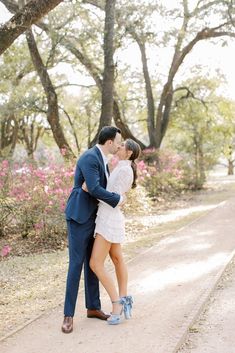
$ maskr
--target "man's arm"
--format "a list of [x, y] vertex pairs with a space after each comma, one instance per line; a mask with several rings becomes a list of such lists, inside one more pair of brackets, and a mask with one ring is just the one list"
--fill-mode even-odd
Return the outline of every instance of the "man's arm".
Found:
[[107, 191], [107, 190], [100, 185], [100, 180], [99, 165], [97, 160], [94, 156], [90, 155], [86, 157], [86, 163], [83, 163], [80, 167], [82, 171], [87, 187], [88, 191], [90, 195], [99, 200], [101, 200], [113, 207], [116, 207], [120, 200], [120, 195], [112, 192]]

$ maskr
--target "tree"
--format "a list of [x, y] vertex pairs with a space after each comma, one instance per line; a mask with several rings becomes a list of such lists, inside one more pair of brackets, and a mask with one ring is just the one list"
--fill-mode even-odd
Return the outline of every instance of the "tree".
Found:
[[101, 113], [98, 130], [96, 135], [91, 143], [92, 144], [96, 143], [98, 134], [102, 127], [112, 124], [111, 123], [113, 115], [113, 105], [114, 83], [114, 63], [113, 59], [114, 49], [114, 34], [115, 12], [115, 0], [106, 0], [105, 5], [105, 15], [104, 38], [104, 42], [103, 46], [104, 50], [104, 65], [102, 85], [102, 96]]
[[39, 138], [42, 137], [43, 133], [44, 133], [44, 129], [42, 125], [37, 123], [36, 118], [38, 117], [35, 115], [33, 116], [26, 116], [21, 119], [19, 123], [19, 127], [20, 131], [19, 133], [19, 137], [18, 137], [25, 146], [27, 153], [28, 157], [32, 162], [34, 159], [34, 153], [36, 150]]
[[[55, 7], [64, 0], [32, 0], [26, 4], [22, 9], [18, 10], [16, 14], [6, 23], [0, 27], [0, 55], [8, 48], [9, 48], [12, 43], [33, 24], [40, 20], [44, 16], [50, 11], [55, 8]], [[10, 1], [2, 0], [0, 1], [7, 6]], [[10, 2], [11, 9], [15, 8], [14, 7], [14, 2], [12, 7]]]
[[60, 123], [59, 116], [59, 112], [57, 95], [53, 85], [46, 68], [39, 53], [36, 42], [33, 35], [32, 30], [27, 30], [26, 35], [28, 45], [33, 64], [39, 76], [47, 98], [48, 109], [47, 110], [47, 119], [49, 123], [56, 143], [66, 159], [69, 159], [74, 156], [74, 155], [65, 137]]
[[235, 102], [221, 97], [217, 105], [218, 113], [217, 111], [218, 117], [218, 124], [216, 132], [216, 136], [219, 136], [222, 141], [221, 148], [221, 153], [222, 159], [226, 161], [225, 165], [227, 168], [227, 175], [234, 175], [235, 161], [235, 119], [234, 115], [235, 107]]
[[[151, 2], [142, 5], [140, 10], [139, 4], [134, 2], [123, 4], [121, 8], [116, 8], [117, 18], [120, 27], [124, 27], [127, 34], [131, 35], [136, 42], [141, 52], [142, 63], [147, 102], [147, 116], [146, 120], [148, 128], [150, 147], [159, 148], [167, 130], [170, 119], [171, 110], [174, 96], [174, 82], [177, 74], [187, 56], [190, 54], [195, 45], [201, 41], [216, 38], [235, 37], [234, 26], [234, 19], [235, 3], [226, 1], [209, 1], [203, 0], [196, 3], [193, 8], [188, 0], [184, 0], [179, 4], [166, 8], [163, 3], [159, 3], [154, 6]], [[151, 82], [146, 53], [146, 47], [149, 43], [149, 38], [153, 39], [154, 36], [156, 38], [155, 43], [157, 49], [163, 45], [170, 43], [174, 47], [172, 58], [166, 80], [163, 82], [158, 101], [154, 96], [153, 89]], [[149, 30], [147, 23], [154, 23], [154, 19], [153, 15], [149, 14], [150, 10], [154, 15], [156, 13], [171, 22], [171, 29], [167, 32], [158, 40], [159, 35], [153, 29]], [[85, 0], [82, 2], [91, 4], [103, 10], [103, 2], [95, 0]], [[215, 13], [219, 14], [213, 22], [212, 18]], [[181, 23], [178, 27], [174, 26], [173, 22]], [[153, 98], [156, 102], [153, 106]], [[211, 21], [208, 21], [209, 17]]]
[[[165, 10], [162, 14], [167, 14], [178, 20], [181, 15], [183, 19], [182, 23], [175, 38], [170, 39], [175, 40], [174, 51], [167, 78], [162, 90], [159, 101], [156, 108], [156, 116], [154, 116], [154, 109], [152, 97], [153, 96], [146, 57], [145, 46], [147, 35], [138, 36], [137, 31], [144, 22], [139, 20], [132, 25], [127, 24], [127, 28], [137, 42], [140, 48], [143, 66], [143, 71], [146, 84], [146, 94], [148, 103], [147, 107], [148, 113], [148, 120], [150, 145], [154, 147], [159, 148], [167, 130], [170, 119], [170, 115], [174, 94], [174, 81], [177, 74], [186, 57], [189, 55], [193, 48], [199, 41], [206, 40], [213, 38], [228, 37], [235, 37], [234, 26], [232, 15], [234, 8], [232, 4], [225, 1], [199, 1], [194, 8], [190, 10], [189, 1], [184, 0], [181, 14], [178, 8], [171, 10]], [[221, 12], [220, 21], [214, 26], [209, 27], [204, 18], [213, 14], [216, 10]]]
[[[145, 0], [139, 7], [139, 2], [134, 0], [131, 2], [124, 0], [116, 5], [115, 12], [116, 16], [115, 49], [120, 52], [126, 47], [134, 44], [140, 51], [142, 63], [142, 73], [136, 69], [129, 73], [132, 81], [126, 82], [123, 76], [123, 84], [120, 79], [121, 69], [117, 60], [113, 106], [113, 116], [116, 125], [122, 129], [124, 138], [131, 137], [141, 144], [142, 148], [149, 146], [160, 148], [172, 116], [172, 110], [179, 86], [179, 73], [184, 67], [185, 60], [189, 58], [193, 49], [199, 42], [217, 38], [221, 38], [222, 44], [226, 44], [225, 39], [234, 37], [234, 6], [233, 2], [215, 0], [211, 1], [202, 0], [197, 2], [192, 2], [187, 0], [175, 2], [167, 7], [165, 1], [154, 3], [149, 0]], [[66, 13], [65, 18], [59, 15], [60, 11], [55, 11], [45, 21], [36, 24], [47, 33], [48, 37], [67, 58], [71, 65], [82, 72], [81, 64], [86, 68], [86, 72], [94, 79], [98, 89], [102, 94], [103, 84], [103, 54], [102, 50], [103, 26], [105, 10], [105, 1], [89, 0], [75, 3], [70, 16]], [[169, 48], [169, 62], [164, 64], [166, 69], [162, 74], [157, 66], [153, 69], [149, 56], [151, 49], [151, 57], [159, 55], [161, 47]], [[135, 118], [141, 121], [139, 125], [144, 133], [141, 139], [136, 137], [139, 130], [130, 128], [130, 121]], [[4, 0], [10, 10], [15, 11], [10, 0]], [[161, 29], [157, 28], [157, 20], [165, 22]], [[124, 106], [120, 103], [128, 102], [124, 117]], [[123, 94], [126, 86], [130, 87], [124, 98]], [[71, 4], [64, 4], [67, 8], [72, 9]], [[77, 58], [77, 62], [72, 59], [70, 53]], [[119, 78], [120, 85], [115, 84]], [[139, 79], [139, 86], [135, 85]], [[77, 19], [79, 13], [79, 26]], [[190, 76], [190, 70], [186, 71]]]
[[176, 90], [175, 105], [172, 112], [172, 118], [165, 142], [178, 151], [190, 168], [188, 177], [193, 188], [200, 189], [206, 181], [206, 173], [217, 163], [221, 153], [225, 138], [221, 132], [222, 128], [221, 123], [223, 119], [218, 109], [224, 99], [216, 94], [216, 90], [218, 87], [218, 79], [209, 79], [202, 77], [193, 77], [195, 78], [184, 82], [185, 87], [191, 86], [191, 92], [187, 88]]
[[0, 90], [1, 94], [0, 99], [0, 123], [1, 127], [0, 148], [0, 157], [8, 158], [13, 155], [17, 142], [19, 142], [18, 136], [20, 129], [20, 124], [19, 124], [21, 117], [19, 110], [24, 110], [24, 98], [28, 87], [26, 83], [24, 83], [24, 89], [20, 88], [21, 82], [28, 73], [32, 71], [32, 67], [27, 59], [26, 51], [24, 46], [15, 46], [12, 51], [10, 56], [8, 51], [1, 56], [0, 77], [2, 77], [0, 84]]
[[[55, 20], [53, 24], [47, 24], [44, 22], [37, 23], [37, 26], [46, 32], [49, 38], [53, 38], [52, 41], [56, 41], [56, 46], [60, 45], [75, 56], [81, 64], [85, 67], [87, 71], [94, 80], [101, 94], [102, 94], [103, 84], [103, 77], [102, 70], [95, 62], [99, 59], [99, 64], [102, 59], [101, 52], [99, 54], [97, 42], [99, 39], [94, 35], [100, 31], [100, 26], [94, 30], [87, 28], [85, 32], [83, 29], [79, 35], [76, 30], [76, 38], [74, 34], [73, 24], [68, 23], [73, 21], [76, 15], [66, 16], [66, 18], [61, 21], [61, 16], [57, 17], [55, 12]], [[116, 126], [120, 128], [124, 139], [131, 138], [138, 142], [143, 149], [145, 144], [133, 135], [133, 134], [128, 126], [127, 122], [123, 121], [122, 116], [117, 98], [118, 96], [116, 91], [114, 89], [113, 110], [113, 116]], [[8, 10], [14, 13], [19, 9], [18, 5], [14, 3], [14, 5], [8, 0], [4, 0], [4, 3]], [[91, 50], [93, 57], [91, 58], [87, 55], [89, 43], [94, 36], [94, 43], [95, 47]], [[60, 32], [60, 30], [65, 28], [66, 34]], [[79, 14], [84, 12], [79, 7]], [[76, 9], [73, 9], [72, 13], [77, 13]], [[52, 28], [56, 26], [56, 31]], [[86, 46], [86, 50], [84, 47], [84, 42]], [[68, 28], [65, 27], [69, 24]], [[85, 22], [83, 25], [86, 26]]]

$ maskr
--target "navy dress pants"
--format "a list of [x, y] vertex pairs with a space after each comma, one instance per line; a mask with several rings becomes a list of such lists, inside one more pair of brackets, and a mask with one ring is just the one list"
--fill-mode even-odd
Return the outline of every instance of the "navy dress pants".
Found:
[[66, 289], [64, 311], [64, 316], [74, 316], [80, 280], [83, 265], [84, 263], [85, 298], [87, 309], [101, 309], [99, 290], [99, 282], [94, 272], [90, 269], [89, 264], [91, 254], [94, 241], [95, 216], [92, 216], [86, 223], [80, 224], [72, 220], [67, 220], [67, 221], [69, 252], [69, 264]]

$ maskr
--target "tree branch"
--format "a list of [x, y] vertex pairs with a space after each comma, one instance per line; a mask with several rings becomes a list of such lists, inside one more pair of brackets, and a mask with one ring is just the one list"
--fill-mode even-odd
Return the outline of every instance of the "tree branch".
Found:
[[[4, 25], [0, 26], [0, 55], [23, 33], [33, 24], [39, 20], [58, 5], [63, 0], [32, 0], [26, 4], [22, 9], [18, 10], [16, 14], [7, 22]], [[12, 11], [14, 7], [10, 7]]]
[[100, 9], [104, 10], [105, 8], [105, 2], [102, 0], [82, 0], [82, 3], [85, 4], [89, 4], [94, 6]]
[[6, 0], [0, 0], [0, 2], [4, 4], [5, 8], [6, 7], [8, 11], [12, 13], [16, 13], [19, 9], [18, 3], [17, 5], [14, 1]]
[[214, 0], [216, 1], [211, 1], [201, 6], [201, 7], [199, 6], [202, 1], [198, 1], [198, 2], [194, 10], [192, 11], [190, 16], [195, 16], [199, 14], [201, 12], [208, 9], [208, 8], [212, 7], [212, 6], [217, 4], [218, 6], [218, 0]]
[[181, 90], [186, 90], [186, 94], [181, 96], [179, 99], [175, 100], [175, 104], [177, 108], [179, 102], [182, 100], [186, 99], [191, 98], [200, 102], [201, 103], [207, 108], [206, 103], [205, 101], [201, 99], [196, 97], [192, 91], [187, 87], [185, 86], [180, 87], [176, 88], [173, 92], [174, 93]]

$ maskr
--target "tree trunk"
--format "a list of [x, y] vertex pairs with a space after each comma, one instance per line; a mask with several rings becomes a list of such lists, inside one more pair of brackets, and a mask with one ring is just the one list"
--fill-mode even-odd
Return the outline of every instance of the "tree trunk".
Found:
[[21, 120], [19, 128], [23, 135], [18, 138], [24, 143], [27, 153], [29, 159], [34, 160], [34, 152], [36, 151], [39, 138], [43, 135], [44, 130], [42, 126], [37, 126], [36, 122], [34, 120], [30, 122], [30, 120], [27, 116], [25, 120], [25, 118]]
[[122, 120], [120, 110], [118, 104], [116, 100], [114, 100], [114, 120], [117, 127], [121, 130], [122, 136], [124, 140], [130, 138], [132, 139], [140, 145], [141, 149], [143, 149], [147, 147], [137, 138], [133, 135], [126, 123]]
[[227, 157], [228, 163], [228, 175], [234, 175], [234, 165], [235, 159], [233, 159], [233, 146], [232, 144], [228, 146], [228, 159]]
[[77, 136], [73, 122], [68, 113], [64, 108], [60, 107], [60, 108], [64, 113], [68, 120], [71, 127], [72, 133], [74, 137], [75, 142], [77, 150], [77, 154], [79, 154], [81, 149], [79, 145], [78, 139]]
[[234, 160], [230, 160], [229, 158], [228, 163], [228, 175], [234, 175]]
[[147, 58], [146, 53], [145, 42], [140, 39], [135, 31], [133, 27], [128, 27], [128, 31], [137, 43], [139, 47], [141, 54], [142, 65], [145, 84], [145, 88], [147, 101], [147, 127], [149, 139], [149, 145], [152, 146], [156, 146], [156, 138], [155, 121], [154, 123], [155, 117], [155, 106], [152, 89], [151, 81], [148, 68]]
[[101, 114], [99, 122], [98, 130], [94, 138], [91, 142], [91, 145], [96, 144], [99, 132], [104, 126], [111, 125], [113, 114], [113, 98], [114, 76], [114, 63], [113, 59], [114, 49], [114, 34], [115, 12], [115, 0], [106, 0], [105, 9], [105, 17], [104, 40], [104, 68], [102, 86], [102, 97]]
[[110, 125], [112, 120], [113, 112], [113, 98], [114, 76], [114, 63], [113, 59], [114, 49], [114, 34], [115, 12], [115, 0], [106, 0], [105, 12], [106, 16], [105, 17], [104, 40], [104, 69], [102, 91], [102, 100], [101, 113], [100, 124], [99, 129], [106, 125]]
[[29, 2], [13, 16], [10, 20], [0, 27], [0, 55], [8, 48], [9, 48], [12, 43], [33, 24], [35, 23], [53, 9], [60, 3], [64, 0], [33, 0]]
[[195, 177], [194, 188], [197, 190], [201, 189], [206, 179], [204, 163], [204, 157], [203, 153], [202, 142], [200, 136], [196, 135], [195, 134], [193, 141], [194, 141], [195, 155]]
[[151, 147], [160, 148], [162, 141], [167, 129], [169, 123], [171, 106], [172, 105], [173, 93], [173, 89], [172, 82], [167, 82], [164, 87], [161, 96], [157, 111], [156, 120], [156, 132], [155, 145]]
[[0, 127], [0, 157], [3, 158], [8, 158], [12, 157], [14, 152], [18, 137], [18, 132], [19, 128], [18, 123], [14, 115], [13, 115], [1, 120]]
[[199, 157], [197, 141], [195, 139], [194, 143], [195, 147], [194, 148], [194, 160], [195, 158], [194, 162], [195, 164], [194, 173], [194, 183], [193, 188], [197, 190], [198, 189], [199, 181]]
[[156, 145], [156, 134], [154, 121], [155, 113], [155, 107], [152, 89], [151, 82], [148, 69], [147, 58], [146, 53], [145, 44], [138, 43], [140, 48], [142, 61], [143, 71], [145, 83], [145, 87], [147, 100], [147, 126], [149, 138], [150, 146], [152, 146]]
[[201, 187], [202, 187], [206, 180], [205, 165], [204, 161], [204, 157], [203, 148], [202, 140], [200, 137], [199, 147], [198, 145], [199, 157], [199, 167], [200, 177], [200, 181]]
[[33, 64], [39, 76], [47, 98], [48, 109], [47, 112], [47, 119], [49, 123], [56, 143], [65, 159], [70, 159], [71, 157], [75, 157], [68, 143], [65, 138], [59, 119], [59, 111], [58, 104], [57, 95], [46, 68], [42, 61], [42, 59], [38, 50], [37, 45], [31, 30], [27, 30], [26, 35], [28, 45]]
[[[69, 39], [65, 38], [61, 39], [61, 44], [68, 50], [82, 63], [96, 83], [96, 84], [98, 88], [102, 93], [102, 78], [101, 80], [99, 69], [77, 48], [75, 46]], [[146, 146], [134, 136], [128, 127], [123, 121], [121, 115], [118, 103], [116, 99], [115, 98], [115, 93], [114, 91], [113, 111], [113, 115], [114, 121], [117, 127], [121, 129], [123, 138], [126, 139], [126, 138], [130, 138], [139, 143], [143, 150]], [[48, 33], [49, 31], [44, 25], [44, 29]], [[89, 146], [93, 146], [91, 140]]]
[[34, 124], [32, 123], [27, 126], [23, 126], [22, 129], [23, 138], [25, 143], [27, 153], [28, 157], [30, 160], [34, 160], [34, 150], [35, 152], [34, 145]]

